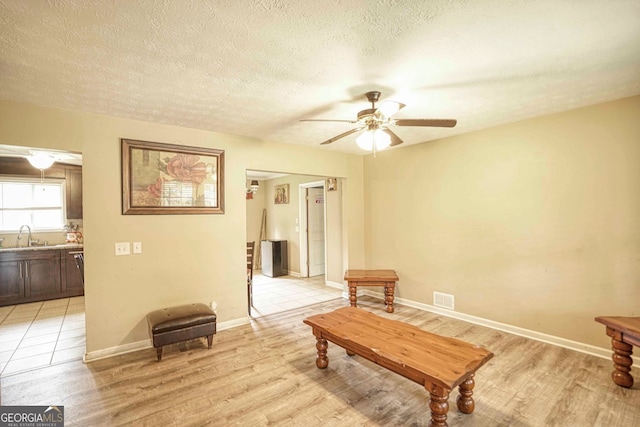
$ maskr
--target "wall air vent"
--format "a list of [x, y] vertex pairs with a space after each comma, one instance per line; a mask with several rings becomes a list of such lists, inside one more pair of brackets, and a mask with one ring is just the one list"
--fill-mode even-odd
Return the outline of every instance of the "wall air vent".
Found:
[[433, 291], [433, 305], [439, 307], [445, 308], [447, 309], [454, 310], [454, 295], [438, 292]]

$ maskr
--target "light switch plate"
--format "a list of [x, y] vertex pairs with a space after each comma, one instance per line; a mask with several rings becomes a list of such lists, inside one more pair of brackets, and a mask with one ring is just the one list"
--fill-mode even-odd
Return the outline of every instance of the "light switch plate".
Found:
[[128, 242], [123, 242], [121, 243], [115, 243], [115, 255], [118, 256], [125, 255], [129, 255], [130, 253], [130, 243]]
[[142, 253], [142, 243], [140, 242], [133, 242], [133, 252], [134, 254], [138, 254]]

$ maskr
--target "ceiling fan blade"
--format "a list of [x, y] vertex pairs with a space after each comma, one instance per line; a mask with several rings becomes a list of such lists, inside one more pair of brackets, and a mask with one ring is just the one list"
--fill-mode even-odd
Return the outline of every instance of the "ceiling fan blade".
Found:
[[324, 119], [302, 119], [298, 121], [305, 122], [336, 122], [353, 123], [357, 123], [357, 121], [351, 120], [344, 120]]
[[403, 143], [403, 139], [402, 141], [394, 132], [387, 128], [385, 128], [381, 130], [389, 135], [391, 139], [390, 147], [391, 146], [395, 146]]
[[457, 120], [451, 119], [399, 119], [394, 121], [394, 124], [398, 126], [411, 126], [434, 127], [453, 127], [457, 124]]
[[323, 142], [319, 145], [324, 145], [329, 144], [339, 139], [359, 131], [363, 129], [363, 127], [358, 127], [338, 135]]
[[390, 117], [401, 109], [405, 107], [405, 104], [394, 101], [386, 100], [385, 99], [375, 111], [374, 115], [378, 117], [383, 117], [387, 118]]

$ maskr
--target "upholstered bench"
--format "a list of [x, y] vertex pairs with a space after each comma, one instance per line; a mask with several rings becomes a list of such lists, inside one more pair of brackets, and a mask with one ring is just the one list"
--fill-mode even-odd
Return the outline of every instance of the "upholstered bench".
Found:
[[161, 309], [151, 312], [147, 315], [147, 319], [152, 340], [157, 353], [157, 360], [160, 361], [162, 357], [163, 346], [202, 337], [207, 337], [208, 348], [211, 349], [213, 336], [216, 332], [216, 315], [212, 309], [205, 304], [199, 303], [185, 305]]

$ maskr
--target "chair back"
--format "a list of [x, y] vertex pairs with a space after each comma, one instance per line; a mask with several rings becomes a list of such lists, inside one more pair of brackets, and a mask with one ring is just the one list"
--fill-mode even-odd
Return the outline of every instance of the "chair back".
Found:
[[250, 241], [252, 242], [247, 242], [246, 246], [247, 256], [247, 284], [251, 284], [253, 276], [253, 264], [255, 245], [255, 241]]

